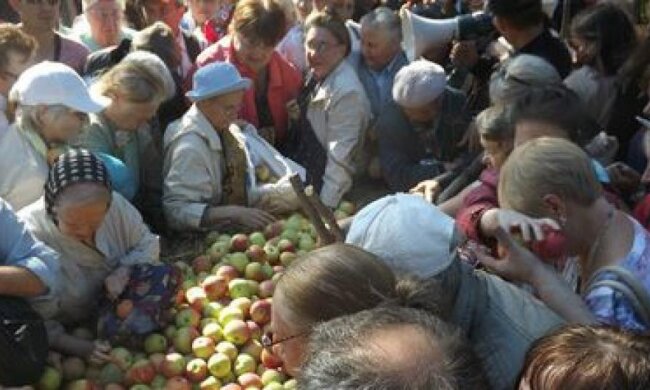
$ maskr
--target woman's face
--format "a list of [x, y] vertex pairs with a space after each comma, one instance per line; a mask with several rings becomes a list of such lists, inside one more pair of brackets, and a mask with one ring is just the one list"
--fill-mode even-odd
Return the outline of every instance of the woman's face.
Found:
[[150, 121], [156, 114], [160, 104], [158, 101], [139, 103], [128, 100], [119, 93], [111, 97], [112, 101], [106, 111], [110, 118], [121, 130], [130, 131], [137, 131], [143, 125]]
[[79, 134], [87, 122], [88, 118], [86, 113], [78, 112], [71, 109], [66, 109], [62, 111], [49, 109], [42, 106], [38, 113], [40, 126], [40, 132], [44, 139], [49, 143], [66, 143], [71, 139]]
[[238, 118], [241, 108], [244, 95], [244, 90], [232, 92], [202, 101], [198, 103], [199, 108], [216, 130], [224, 130]]
[[236, 53], [237, 59], [253, 70], [254, 72], [258, 72], [268, 65], [275, 49], [275, 46], [267, 46], [261, 42], [255, 42], [244, 36], [238, 33], [235, 33], [233, 39], [233, 45]]
[[119, 43], [123, 14], [122, 10], [117, 1], [110, 2], [108, 1], [99, 1], [86, 12], [88, 21], [93, 39], [102, 47], [108, 47]]
[[339, 64], [344, 59], [346, 50], [345, 46], [339, 42], [331, 32], [326, 29], [318, 27], [312, 27], [307, 31], [305, 39], [305, 47], [308, 66], [318, 80], [322, 80], [328, 76]]
[[65, 235], [79, 241], [90, 245], [94, 245], [94, 240], [95, 234], [100, 227], [108, 210], [109, 205], [105, 200], [100, 200], [77, 206], [70, 205], [57, 209], [56, 213], [60, 232]]
[[295, 377], [299, 372], [299, 370], [304, 360], [304, 356], [306, 349], [308, 334], [304, 330], [296, 329], [291, 324], [286, 318], [282, 310], [286, 310], [286, 305], [281, 305], [282, 299], [281, 294], [276, 293], [273, 299], [271, 329], [273, 334], [272, 341], [277, 344], [273, 345], [273, 353], [282, 360], [284, 368], [288, 374]]
[[484, 150], [483, 162], [487, 167], [499, 170], [505, 162], [512, 149], [512, 141], [500, 141], [488, 140], [482, 134], [480, 137], [480, 142]]

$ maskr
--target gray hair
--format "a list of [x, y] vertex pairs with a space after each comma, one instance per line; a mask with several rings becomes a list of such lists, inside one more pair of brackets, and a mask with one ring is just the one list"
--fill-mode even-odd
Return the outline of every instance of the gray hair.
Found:
[[540, 57], [526, 54], [519, 54], [501, 65], [500, 68], [493, 73], [489, 85], [489, 93], [491, 104], [506, 104], [514, 102], [525, 95], [533, 88], [543, 87], [551, 85], [562, 85], [562, 79], [555, 67], [545, 60]]
[[81, 182], [79, 183], [75, 183], [64, 189], [57, 197], [54, 204], [57, 211], [71, 207], [76, 207], [83, 206], [97, 202], [106, 202], [108, 205], [111, 201], [111, 193], [109, 189], [100, 183], [92, 182]]
[[[488, 389], [487, 382], [480, 362], [460, 332], [436, 317], [420, 310], [390, 306], [385, 306], [330, 320], [316, 327], [311, 335], [306, 360], [298, 380], [299, 388], [309, 390], [340, 389], [385, 390], [408, 389], [414, 390], [445, 389]], [[391, 340], [396, 336], [408, 332], [409, 337], [400, 340]], [[399, 349], [388, 356], [387, 349]]]
[[514, 136], [514, 127], [511, 122], [510, 111], [504, 106], [499, 105], [489, 107], [478, 114], [475, 121], [479, 134], [489, 140], [496, 141], [512, 140]]
[[397, 14], [392, 10], [384, 6], [380, 6], [365, 14], [360, 20], [360, 24], [363, 26], [367, 26], [371, 28], [379, 29], [388, 32], [400, 42], [402, 38], [401, 20]]
[[[67, 106], [58, 104], [50, 105], [22, 105], [18, 104], [15, 114], [15, 121], [18, 128], [24, 131], [32, 131], [39, 134], [41, 133], [41, 127], [39, 118], [37, 116], [39, 110], [43, 107], [45, 107], [47, 113], [56, 117], [70, 110]], [[10, 101], [14, 100], [10, 95]]]

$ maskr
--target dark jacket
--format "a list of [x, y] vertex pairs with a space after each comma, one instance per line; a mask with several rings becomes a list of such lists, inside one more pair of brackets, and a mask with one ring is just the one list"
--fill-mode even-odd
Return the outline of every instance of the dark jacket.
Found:
[[[466, 152], [459, 144], [465, 134], [471, 118], [465, 107], [466, 99], [462, 92], [448, 87], [442, 96], [443, 100], [439, 118], [433, 128], [426, 130], [422, 134], [418, 134], [397, 105], [392, 105], [386, 108], [377, 121], [376, 127], [379, 140], [379, 155], [384, 178], [391, 190], [396, 191], [407, 191], [421, 181], [434, 178], [445, 170], [442, 163], [454, 161]], [[423, 163], [423, 160], [434, 160], [430, 163]]]

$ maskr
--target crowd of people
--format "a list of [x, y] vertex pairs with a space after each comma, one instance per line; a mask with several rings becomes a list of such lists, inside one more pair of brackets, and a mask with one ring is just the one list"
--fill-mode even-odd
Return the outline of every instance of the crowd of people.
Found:
[[[178, 284], [178, 271], [165, 260], [202, 245], [207, 232], [257, 232], [300, 206], [288, 178], [295, 174], [312, 187], [323, 205], [333, 211], [346, 199], [358, 204], [358, 214], [340, 221], [346, 242], [328, 245], [298, 258], [279, 278], [273, 298], [272, 337], [263, 343], [282, 359], [285, 372], [297, 378], [300, 389], [650, 389], [650, 105], [650, 30], [629, 2], [610, 0], [429, 0], [425, 1], [329, 0], [7, 0], [0, 15], [0, 328], [0, 386], [23, 386], [38, 380], [47, 348], [97, 362], [106, 361], [113, 339], [125, 342], [160, 327], [163, 307]], [[122, 322], [108, 308], [124, 293], [133, 299], [138, 321]], [[70, 332], [76, 324], [96, 323], [101, 337], [91, 342]]]

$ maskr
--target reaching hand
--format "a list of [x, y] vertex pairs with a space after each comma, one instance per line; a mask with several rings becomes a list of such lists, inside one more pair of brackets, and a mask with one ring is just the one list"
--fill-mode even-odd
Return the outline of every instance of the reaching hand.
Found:
[[124, 289], [128, 283], [130, 276], [130, 268], [122, 266], [118, 268], [109, 275], [105, 280], [105, 287], [108, 295], [110, 299], [114, 300], [118, 298], [122, 293]]
[[438, 181], [433, 179], [429, 179], [421, 182], [409, 191], [409, 193], [423, 196], [426, 201], [430, 203], [433, 203], [435, 199], [442, 189]]
[[87, 358], [90, 363], [98, 365], [101, 365], [112, 360], [110, 353], [112, 348], [110, 344], [106, 341], [100, 340], [96, 340], [93, 344], [93, 348], [91, 352]]
[[500, 228], [497, 231], [496, 236], [499, 242], [505, 248], [505, 256], [500, 259], [496, 259], [482, 251], [475, 251], [478, 261], [496, 274], [508, 280], [522, 282], [534, 285], [533, 280], [537, 271], [545, 265], [531, 252], [519, 244], [515, 238]]
[[513, 210], [499, 209], [497, 216], [499, 228], [506, 232], [511, 233], [518, 230], [521, 234], [522, 238], [525, 242], [538, 241], [543, 241], [545, 236], [543, 228], [545, 225], [556, 230], [560, 230], [560, 227], [558, 223], [552, 219], [548, 218], [532, 218]]

